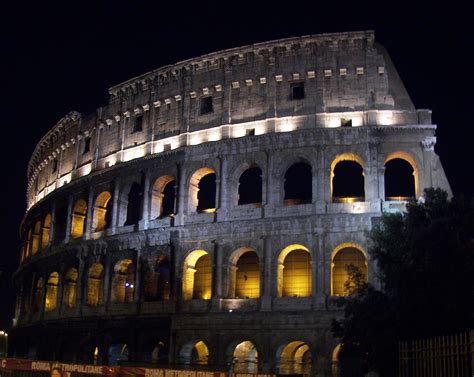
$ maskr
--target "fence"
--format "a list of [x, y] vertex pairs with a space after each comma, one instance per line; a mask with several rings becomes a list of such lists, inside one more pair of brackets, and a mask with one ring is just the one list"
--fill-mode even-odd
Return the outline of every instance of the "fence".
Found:
[[420, 340], [404, 341], [399, 343], [399, 377], [474, 377], [474, 330], [469, 333], [463, 333], [454, 335], [444, 336]]

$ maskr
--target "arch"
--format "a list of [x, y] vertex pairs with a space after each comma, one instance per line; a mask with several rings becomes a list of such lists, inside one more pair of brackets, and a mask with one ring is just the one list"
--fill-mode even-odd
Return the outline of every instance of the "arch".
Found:
[[72, 308], [76, 306], [76, 294], [77, 286], [78, 272], [76, 268], [70, 268], [66, 273], [64, 281], [63, 294], [63, 305], [68, 308]]
[[48, 312], [52, 311], [56, 309], [58, 296], [59, 278], [59, 272], [53, 272], [49, 275], [46, 286], [45, 305], [45, 311]]
[[194, 172], [189, 181], [189, 212], [214, 212], [216, 209], [216, 174], [214, 170], [208, 167], [204, 167]]
[[35, 290], [34, 301], [34, 305], [33, 309], [35, 313], [37, 313], [41, 311], [42, 306], [43, 302], [44, 290], [44, 282], [43, 278], [39, 278], [36, 283]]
[[301, 374], [306, 375], [310, 375], [312, 363], [312, 354], [309, 345], [303, 341], [299, 340], [290, 342], [287, 344], [279, 347], [277, 351], [277, 356], [278, 374], [285, 375]]
[[361, 246], [355, 243], [344, 243], [337, 246], [332, 253], [331, 260], [331, 296], [346, 296], [350, 294], [349, 277], [348, 266], [353, 266], [359, 269], [362, 274], [362, 278], [366, 283], [368, 280], [368, 272], [367, 257], [366, 253]]
[[[385, 179], [385, 192], [386, 200], [395, 200], [393, 199], [387, 199], [391, 197], [403, 196], [405, 195], [391, 195], [390, 190], [386, 190], [390, 187], [387, 187], [387, 176], [388, 164], [396, 160], [400, 160], [404, 161], [410, 165], [412, 169], [411, 175], [412, 173], [413, 178], [409, 177], [403, 177], [406, 179], [413, 179], [413, 182], [407, 182], [408, 185], [412, 184], [413, 186], [412, 190], [415, 197], [420, 197], [419, 184], [419, 172], [418, 165], [416, 161], [411, 154], [404, 151], [397, 151], [389, 154], [385, 160], [384, 164], [385, 168], [384, 181]], [[388, 186], [391, 186], [390, 181]]]
[[251, 341], [247, 340], [241, 342], [237, 344], [231, 344], [230, 348], [232, 353], [233, 373], [245, 373], [254, 374], [258, 373], [258, 353], [257, 349]]
[[133, 182], [130, 187], [128, 194], [127, 201], [127, 206], [126, 219], [124, 224], [125, 226], [138, 224], [141, 219], [142, 215], [141, 211], [142, 207], [142, 203], [143, 191], [142, 186], [136, 182]]
[[246, 247], [237, 250], [231, 255], [229, 266], [229, 298], [260, 298], [260, 267], [258, 254], [253, 249]]
[[73, 208], [71, 227], [71, 236], [74, 240], [82, 237], [84, 233], [85, 227], [85, 222], [87, 210], [87, 205], [85, 199], [80, 199], [76, 201], [76, 202]]
[[331, 367], [332, 373], [332, 377], [340, 377], [340, 371], [339, 360], [339, 356], [342, 345], [340, 342], [339, 344], [337, 344], [332, 353], [332, 363]]
[[365, 359], [365, 355], [361, 348], [352, 344], [338, 344], [333, 351], [332, 358], [332, 373], [333, 377], [362, 377], [366, 375], [364, 372], [366, 366]]
[[38, 221], [36, 221], [33, 229], [32, 238], [31, 254], [34, 255], [38, 253], [40, 241], [41, 231], [41, 223], [38, 219]]
[[98, 263], [94, 263], [89, 269], [88, 273], [87, 290], [87, 305], [92, 306], [97, 306], [102, 304], [103, 288], [103, 278], [104, 268], [102, 264]]
[[207, 300], [211, 298], [212, 292], [212, 262], [208, 253], [204, 250], [200, 249], [201, 250], [195, 250], [188, 254], [184, 262], [183, 269], [183, 300], [199, 299], [203, 299]]
[[92, 223], [92, 228], [94, 232], [102, 231], [110, 226], [111, 220], [111, 205], [112, 201], [110, 200], [112, 196], [109, 191], [104, 191], [97, 196], [94, 206], [93, 218]]
[[142, 361], [150, 363], [163, 364], [168, 362], [169, 348], [167, 345], [165, 340], [161, 338], [157, 338], [154, 336], [147, 339], [144, 343], [142, 347]]
[[168, 300], [170, 299], [171, 266], [168, 259], [164, 256], [160, 256], [154, 265], [149, 267], [145, 275], [144, 288], [144, 297], [145, 301]]
[[123, 259], [115, 264], [113, 277], [112, 278], [111, 301], [115, 303], [130, 303], [134, 301], [134, 291], [135, 271], [133, 261], [130, 259]]
[[50, 240], [51, 230], [52, 221], [52, 217], [50, 213], [48, 213], [44, 218], [43, 222], [42, 235], [42, 240], [41, 245], [42, 243], [42, 248], [46, 248], [49, 244]]
[[307, 162], [300, 161], [294, 163], [286, 170], [284, 178], [284, 205], [290, 205], [312, 203], [312, 166]]
[[120, 364], [120, 362], [129, 360], [129, 349], [127, 344], [125, 343], [114, 343], [116, 344], [111, 344], [108, 349], [108, 364], [112, 366], [115, 366]]
[[353, 153], [345, 153], [340, 155], [336, 156], [331, 165], [331, 175], [330, 179], [331, 185], [331, 197], [333, 202], [340, 203], [351, 203], [365, 200], [364, 164], [363, 160], [357, 155]]
[[278, 258], [278, 268], [277, 279], [278, 297], [306, 297], [312, 295], [312, 267], [311, 256], [308, 248], [300, 244], [292, 244], [283, 249]]
[[261, 205], [262, 201], [262, 170], [257, 164], [253, 164], [248, 168], [240, 175], [238, 183], [238, 205], [242, 205], [251, 204]]
[[207, 345], [202, 341], [193, 341], [183, 345], [181, 349], [179, 354], [180, 362], [184, 364], [190, 364], [207, 365], [209, 357], [209, 351]]
[[158, 178], [154, 183], [151, 192], [151, 218], [156, 218], [174, 215], [175, 211], [175, 188], [176, 182], [174, 177], [170, 175], [166, 175]]

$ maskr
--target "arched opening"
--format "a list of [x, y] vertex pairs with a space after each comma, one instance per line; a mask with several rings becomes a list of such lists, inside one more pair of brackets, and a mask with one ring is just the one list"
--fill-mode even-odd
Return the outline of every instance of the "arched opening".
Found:
[[73, 210], [71, 228], [71, 236], [74, 240], [82, 237], [84, 233], [85, 229], [85, 222], [87, 210], [87, 205], [85, 200], [79, 199], [74, 206]]
[[87, 290], [87, 305], [92, 306], [97, 306], [102, 304], [102, 300], [103, 290], [102, 288], [103, 284], [103, 273], [104, 269], [102, 264], [94, 263], [90, 268], [88, 273]]
[[94, 232], [104, 231], [102, 230], [109, 228], [111, 221], [111, 213], [112, 215], [111, 206], [111, 194], [106, 191], [98, 195], [96, 199], [94, 207], [93, 220], [92, 227]]
[[251, 249], [244, 248], [235, 252], [233, 258], [231, 258], [229, 269], [229, 298], [239, 298], [243, 299], [258, 298], [260, 297], [260, 272], [259, 259], [257, 253]]
[[308, 345], [302, 341], [293, 341], [284, 346], [280, 347], [277, 354], [278, 370], [277, 374], [286, 375], [310, 375], [312, 362], [312, 354]]
[[161, 340], [157, 340], [156, 338], [151, 338], [144, 343], [143, 349], [142, 358], [144, 362], [152, 363], [157, 364], [163, 364], [168, 363], [168, 357], [169, 351], [167, 346], [165, 342]]
[[359, 347], [352, 345], [342, 344], [338, 344], [335, 348], [333, 352], [332, 361], [332, 373], [333, 377], [362, 377], [366, 375], [365, 372], [366, 371], [364, 359], [365, 359], [363, 351]]
[[120, 343], [116, 344], [113, 344], [109, 346], [108, 351], [108, 365], [114, 366], [119, 365], [120, 365], [121, 362], [125, 362], [129, 360], [129, 352], [128, 345], [124, 343]]
[[59, 276], [58, 272], [53, 272], [49, 275], [46, 286], [45, 307], [45, 312], [50, 312], [56, 309], [58, 296]]
[[123, 259], [116, 264], [114, 268], [114, 274], [112, 280], [112, 288], [111, 301], [115, 303], [130, 303], [134, 301], [134, 286], [135, 274], [134, 265], [131, 259]]
[[183, 274], [183, 300], [198, 299], [203, 299], [207, 300], [211, 299], [212, 289], [212, 262], [208, 253], [203, 250], [195, 250], [188, 255], [184, 261]]
[[142, 202], [143, 193], [142, 186], [135, 182], [131, 186], [129, 191], [127, 205], [127, 213], [126, 220], [124, 224], [125, 226], [138, 224], [141, 218]]
[[176, 182], [173, 176], [168, 175], [158, 178], [155, 182], [152, 189], [151, 208], [151, 218], [160, 218], [174, 215], [175, 211], [175, 188]]
[[254, 204], [258, 205], [262, 203], [262, 170], [258, 166], [254, 166], [244, 171], [240, 176], [239, 180], [238, 195], [239, 193], [238, 205]]
[[145, 301], [161, 301], [170, 299], [170, 281], [171, 267], [168, 259], [164, 256], [160, 256], [157, 260], [154, 266], [150, 266], [145, 276], [144, 289], [144, 295]]
[[65, 275], [63, 293], [63, 305], [68, 308], [72, 308], [76, 306], [76, 293], [77, 285], [78, 271], [74, 268], [70, 268]]
[[40, 221], [36, 221], [36, 223], [35, 223], [32, 235], [32, 242], [31, 251], [32, 255], [38, 254], [37, 253], [39, 249], [39, 245], [41, 233], [41, 225]]
[[238, 344], [235, 348], [233, 352], [233, 373], [245, 373], [254, 374], [258, 373], [258, 352], [254, 344], [250, 341], [245, 341]]
[[285, 173], [284, 184], [284, 205], [290, 205], [312, 203], [312, 168], [308, 163], [302, 162], [297, 162], [290, 166]]
[[[57, 208], [55, 213], [55, 217], [53, 237], [52, 241], [56, 244], [60, 243], [65, 239], [67, 231], [68, 213], [68, 207], [64, 204], [58, 203]], [[72, 232], [72, 226], [71, 229]]]
[[42, 248], [46, 248], [49, 244], [50, 240], [50, 236], [52, 219], [51, 214], [47, 214], [44, 219], [43, 223], [42, 234]]
[[36, 284], [35, 291], [34, 300], [34, 304], [33, 309], [35, 313], [39, 313], [41, 311], [43, 302], [44, 292], [44, 283], [43, 278], [39, 278]]
[[209, 352], [207, 345], [202, 341], [192, 342], [186, 344], [181, 348], [180, 353], [180, 362], [184, 364], [189, 364], [206, 365], [208, 364]]
[[364, 176], [363, 169], [363, 161], [356, 155], [348, 153], [337, 157], [333, 162], [331, 166], [331, 187], [332, 201], [335, 203], [347, 203], [360, 202], [365, 200]]
[[346, 296], [350, 294], [351, 290], [351, 286], [349, 270], [354, 267], [362, 274], [362, 278], [366, 283], [368, 274], [367, 261], [364, 254], [357, 245], [351, 244], [342, 244], [333, 252], [331, 273], [332, 277], [331, 282], [331, 294], [334, 296]]
[[287, 247], [281, 252], [278, 261], [278, 297], [307, 297], [312, 295], [312, 279], [311, 256], [308, 249], [302, 245], [295, 244]]
[[412, 164], [406, 160], [398, 157], [386, 161], [385, 166], [384, 183], [385, 181], [385, 200], [390, 201], [407, 201], [415, 197], [416, 193], [415, 184], [415, 170]]
[[215, 212], [216, 208], [216, 176], [215, 171], [207, 167], [200, 169], [193, 174], [190, 180], [189, 189], [189, 197], [190, 203], [189, 207], [190, 211], [205, 212]]

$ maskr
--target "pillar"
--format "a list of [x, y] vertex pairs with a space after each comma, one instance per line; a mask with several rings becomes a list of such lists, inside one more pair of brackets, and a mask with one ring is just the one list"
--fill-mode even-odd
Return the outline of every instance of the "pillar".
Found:
[[179, 189], [178, 192], [178, 203], [176, 215], [176, 220], [177, 220], [175, 225], [183, 225], [184, 223], [185, 202], [186, 194], [186, 186], [185, 182], [186, 178], [186, 170], [184, 165], [180, 165], [182, 166], [178, 166], [179, 179], [178, 184]]
[[73, 202], [74, 198], [71, 196], [69, 196], [68, 201], [67, 215], [66, 232], [64, 239], [64, 242], [67, 243], [69, 242], [71, 233], [72, 217], [73, 206]]
[[263, 241], [263, 270], [261, 274], [261, 288], [262, 290], [260, 300], [260, 311], [271, 311], [272, 305], [272, 276], [271, 272], [272, 268], [271, 247], [271, 240], [269, 237], [265, 237]]
[[112, 201], [113, 199], [112, 208], [112, 216], [110, 230], [111, 234], [115, 234], [116, 232], [118, 217], [118, 203], [120, 192], [120, 184], [118, 180], [114, 180], [114, 187], [113, 196]]
[[89, 190], [87, 205], [86, 220], [85, 234], [84, 235], [86, 240], [90, 239], [92, 231], [92, 221], [94, 205], [94, 191], [92, 187]]
[[143, 195], [142, 218], [139, 227], [141, 230], [148, 229], [148, 225], [150, 216], [150, 174], [151, 173], [147, 172], [145, 174], [143, 188]]

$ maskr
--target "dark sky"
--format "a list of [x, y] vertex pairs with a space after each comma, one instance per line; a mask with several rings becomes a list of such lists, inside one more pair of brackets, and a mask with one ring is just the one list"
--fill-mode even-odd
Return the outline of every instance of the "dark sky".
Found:
[[455, 194], [474, 195], [474, 170], [471, 164], [473, 147], [468, 136], [474, 126], [472, 119], [473, 95], [473, 62], [470, 56], [473, 52], [472, 12], [445, 1], [442, 7], [431, 2], [424, 5], [407, 4], [397, 1], [381, 1], [371, 4], [361, 1], [347, 3], [331, 1], [286, 2], [196, 1], [191, 3], [135, 0], [125, 2], [96, 0], [92, 6], [85, 1], [56, 3], [47, 1], [21, 2], [8, 6], [2, 5], [0, 25], [1, 50], [2, 158], [2, 196], [1, 224], [3, 245], [0, 269], [4, 271], [0, 281], [0, 328], [7, 326], [12, 317], [13, 303], [11, 277], [19, 261], [18, 227], [25, 211], [26, 171], [28, 160], [37, 142], [59, 119], [73, 109], [86, 114], [107, 103], [107, 91], [109, 87], [155, 68], [218, 50], [285, 37], [332, 32], [375, 29], [376, 39], [387, 48], [416, 107], [433, 109], [433, 122], [438, 125], [438, 143], [436, 147]]

